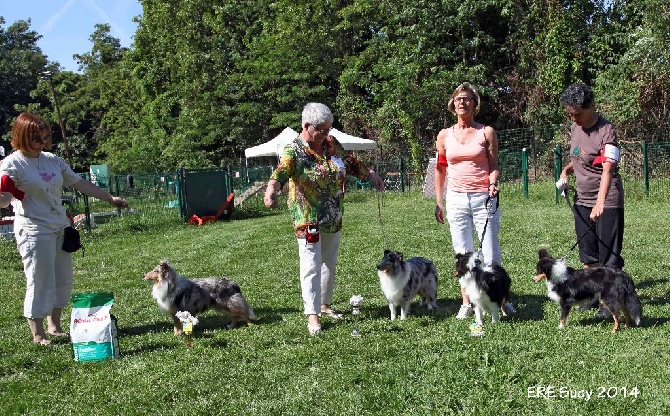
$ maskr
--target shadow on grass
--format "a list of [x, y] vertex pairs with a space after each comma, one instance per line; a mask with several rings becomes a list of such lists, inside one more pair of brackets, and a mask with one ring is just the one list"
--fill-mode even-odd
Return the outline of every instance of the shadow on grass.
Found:
[[[165, 323], [154, 323], [129, 327], [122, 327], [118, 329], [121, 336], [139, 336], [151, 333], [173, 332], [173, 324], [169, 317], [165, 316]], [[229, 316], [213, 312], [209, 312], [205, 315], [198, 316], [199, 321], [194, 330], [199, 332], [210, 331], [215, 331], [219, 329], [227, 329], [227, 326], [232, 322]], [[276, 323], [284, 320], [283, 315], [301, 312], [295, 308], [267, 309], [269, 308], [255, 308], [254, 310], [258, 320], [254, 320], [254, 325], [260, 325]], [[236, 327], [240, 327], [245, 326], [244, 321], [238, 320]]]
[[654, 280], [646, 280], [642, 282], [638, 283], [635, 284], [637, 290], [641, 290], [658, 285], [664, 284], [663, 285], [670, 283], [670, 279], [658, 279]]
[[[657, 318], [647, 317], [643, 315], [640, 324], [638, 328], [648, 328], [650, 329], [654, 327], [661, 326], [670, 322], [670, 317]], [[578, 325], [596, 325], [607, 324], [607, 325], [611, 331], [614, 322], [611, 316], [607, 318], [604, 318], [593, 316], [579, 320]], [[625, 320], [622, 315], [620, 320], [621, 324], [620, 330], [625, 328]], [[577, 312], [576, 316], [581, 313], [589, 313], [587, 312]], [[635, 324], [632, 324], [632, 328], [636, 328]], [[569, 320], [572, 325], [574, 321]], [[572, 311], [569, 317], [573, 315]]]
[[136, 348], [127, 349], [122, 345], [120, 349], [120, 357], [125, 357], [137, 355], [141, 355], [146, 353], [168, 349], [175, 349], [175, 343], [152, 343], [147, 345]]
[[[515, 313], [508, 313], [507, 317], [500, 317], [504, 321], [520, 322], [531, 321], [542, 321], [546, 319], [544, 315], [543, 308], [544, 303], [550, 300], [546, 296], [534, 295], [523, 295], [519, 296], [512, 294], [510, 301], [518, 311]], [[429, 310], [424, 306], [420, 306], [418, 299], [411, 303], [409, 316], [422, 317], [431, 317], [437, 321], [448, 319], [454, 319], [459, 310], [462, 303], [462, 299], [437, 299], [438, 310]], [[371, 319], [390, 319], [390, 311], [388, 306], [382, 306], [365, 311]], [[398, 318], [400, 317], [400, 308], [397, 308]]]

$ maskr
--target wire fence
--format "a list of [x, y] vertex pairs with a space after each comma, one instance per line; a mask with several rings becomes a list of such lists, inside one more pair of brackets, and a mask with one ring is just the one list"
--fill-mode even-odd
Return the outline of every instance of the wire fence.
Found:
[[[130, 206], [130, 210], [120, 210], [112, 208], [106, 203], [70, 190], [63, 191], [63, 201], [76, 226], [87, 229], [98, 228], [103, 231], [128, 230], [135, 232], [166, 225], [183, 224], [186, 220], [187, 191], [183, 173], [175, 171], [155, 174], [113, 175], [107, 178], [92, 176], [86, 173], [80, 175], [112, 193], [125, 198]], [[549, 184], [556, 180], [561, 166], [569, 162], [569, 148], [557, 144], [565, 133], [560, 127], [549, 126], [541, 128], [507, 130], [498, 132], [499, 146], [500, 188], [502, 192], [511, 193], [522, 192], [527, 198], [531, 188], [529, 184], [545, 181]], [[670, 196], [670, 141], [658, 141], [637, 143], [622, 141], [620, 171], [624, 184], [627, 202], [645, 198], [666, 202]], [[232, 219], [261, 215], [266, 209], [263, 204], [262, 195], [270, 175], [276, 164], [276, 159], [269, 158], [265, 165], [251, 167], [238, 165], [219, 169], [228, 177], [229, 188], [221, 191], [227, 195], [231, 186], [235, 196], [235, 207]], [[384, 180], [387, 191], [404, 192], [420, 192], [429, 198], [434, 192], [433, 177], [434, 167], [429, 159], [421, 169], [414, 168], [403, 158], [393, 159], [373, 159], [366, 161]], [[370, 189], [370, 183], [347, 177], [347, 190]], [[2, 214], [5, 228], [12, 214], [11, 210], [3, 209]], [[550, 203], [558, 203], [558, 193], [555, 201], [546, 201]]]

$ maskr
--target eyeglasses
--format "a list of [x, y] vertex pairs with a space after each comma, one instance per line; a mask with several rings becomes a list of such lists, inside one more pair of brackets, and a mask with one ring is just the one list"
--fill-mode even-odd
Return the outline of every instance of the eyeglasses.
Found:
[[332, 128], [326, 128], [320, 129], [313, 125], [311, 125], [312, 129], [320, 133], [328, 133], [330, 132]]
[[48, 141], [48, 137], [32, 137], [30, 140], [35, 143], [46, 144]]
[[466, 103], [473, 102], [473, 98], [472, 97], [458, 96], [460, 97], [456, 97], [453, 99], [454, 103]]

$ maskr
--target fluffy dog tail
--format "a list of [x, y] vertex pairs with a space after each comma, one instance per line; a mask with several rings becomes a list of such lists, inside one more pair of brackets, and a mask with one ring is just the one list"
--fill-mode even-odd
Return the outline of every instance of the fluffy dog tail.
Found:
[[628, 312], [635, 325], [639, 326], [641, 321], [642, 315], [642, 307], [641, 302], [631, 281], [627, 290], [625, 297], [625, 305]]

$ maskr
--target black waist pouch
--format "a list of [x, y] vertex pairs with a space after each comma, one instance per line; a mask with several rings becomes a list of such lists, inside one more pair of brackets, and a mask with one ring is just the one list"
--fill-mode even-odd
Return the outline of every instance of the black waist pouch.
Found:
[[77, 251], [82, 248], [81, 240], [79, 231], [71, 226], [69, 226], [64, 229], [64, 238], [62, 248], [65, 252], [73, 253]]

